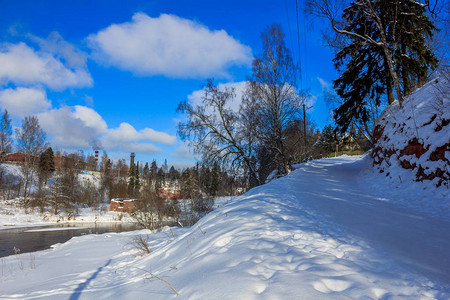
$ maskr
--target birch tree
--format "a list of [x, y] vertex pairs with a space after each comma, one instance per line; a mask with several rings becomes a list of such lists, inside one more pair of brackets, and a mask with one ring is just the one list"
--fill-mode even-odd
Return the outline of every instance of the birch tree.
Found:
[[10, 152], [12, 147], [12, 131], [11, 120], [8, 112], [5, 108], [1, 117], [0, 122], [0, 161], [3, 161], [6, 155], [6, 154]]
[[210, 165], [217, 161], [229, 164], [232, 167], [244, 167], [255, 181], [260, 184], [255, 166], [252, 162], [251, 157], [253, 150], [251, 146], [253, 142], [248, 140], [249, 135], [244, 134], [245, 130], [242, 125], [241, 120], [241, 114], [228, 108], [228, 104], [232, 101], [235, 96], [235, 92], [233, 88], [226, 87], [220, 90], [211, 80], [209, 80], [204, 90], [203, 98], [201, 104], [195, 105], [191, 104], [187, 101], [182, 101], [179, 105], [177, 111], [184, 113], [187, 121], [179, 123], [178, 132], [182, 139], [190, 142], [196, 153], [201, 154], [204, 161]]
[[38, 118], [35, 116], [28, 116], [23, 119], [21, 128], [16, 129], [17, 149], [24, 154], [25, 160], [22, 166], [23, 176], [23, 190], [24, 204], [27, 205], [27, 201], [28, 191], [31, 187], [32, 178], [37, 161], [39, 157], [38, 155], [46, 148], [46, 135], [39, 124]]

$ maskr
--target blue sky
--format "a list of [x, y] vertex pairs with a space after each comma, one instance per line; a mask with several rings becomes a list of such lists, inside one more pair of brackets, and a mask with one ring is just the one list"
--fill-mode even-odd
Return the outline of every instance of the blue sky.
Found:
[[[134, 151], [138, 161], [149, 161], [156, 159], [160, 165], [166, 158], [170, 164], [182, 167], [192, 163], [194, 158], [176, 135], [176, 125], [181, 116], [176, 113], [177, 104], [184, 99], [192, 100], [208, 78], [215, 78], [218, 83], [229, 84], [242, 82], [250, 75], [252, 58], [261, 52], [260, 34], [268, 24], [280, 23], [294, 58], [298, 61], [296, 4], [294, 0], [274, 1], [92, 1], [37, 1], [3, 0], [0, 5], [0, 107], [8, 109], [17, 127], [24, 116], [32, 114], [38, 116], [54, 149], [65, 151], [82, 150], [86, 153], [92, 153], [92, 145], [101, 145], [113, 159], [129, 158], [129, 152]], [[308, 113], [319, 129], [330, 122], [328, 111], [322, 97], [322, 90], [337, 76], [332, 63], [333, 55], [330, 49], [322, 46], [320, 28], [309, 28], [311, 20], [305, 20], [299, 13], [302, 73], [302, 87], [313, 95], [314, 108]]]

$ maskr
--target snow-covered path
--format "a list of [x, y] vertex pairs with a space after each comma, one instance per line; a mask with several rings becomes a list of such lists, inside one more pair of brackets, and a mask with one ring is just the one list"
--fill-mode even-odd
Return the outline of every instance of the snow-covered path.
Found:
[[[361, 172], [366, 162], [358, 158], [347, 157], [329, 160], [325, 159], [308, 163], [297, 176], [291, 177], [297, 187], [297, 197], [306, 209], [314, 209], [318, 215], [321, 215], [344, 229], [352, 236], [361, 238], [378, 251], [382, 251], [411, 269], [439, 280], [443, 280], [446, 284], [450, 286], [450, 222], [426, 217], [406, 208], [400, 207], [386, 201], [374, 192], [369, 194], [365, 180], [360, 180]], [[388, 189], [393, 187], [378, 186], [382, 189]]]
[[[450, 286], [448, 278], [449, 222], [429, 219], [380, 200], [377, 191], [367, 192], [364, 169], [368, 161], [351, 156], [310, 162], [288, 176], [256, 188], [224, 205], [206, 216], [191, 228], [176, 228], [157, 233], [145, 231], [77, 237], [53, 249], [35, 253], [35, 264], [27, 257], [6, 257], [1, 263], [0, 299], [169, 299], [335, 299], [450, 299]], [[152, 253], [141, 257], [136, 257], [136, 250], [130, 245], [133, 235], [147, 235]], [[178, 292], [178, 296], [166, 285], [151, 274], [163, 279]]]

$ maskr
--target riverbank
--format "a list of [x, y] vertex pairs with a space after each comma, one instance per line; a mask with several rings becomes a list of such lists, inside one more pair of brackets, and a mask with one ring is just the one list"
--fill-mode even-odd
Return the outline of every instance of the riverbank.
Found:
[[47, 212], [41, 214], [38, 208], [26, 211], [17, 205], [15, 200], [0, 200], [0, 230], [14, 228], [51, 225], [63, 223], [69, 223], [90, 222], [94, 223], [98, 222], [105, 223], [111, 222], [116, 223], [135, 223], [128, 213], [114, 212], [109, 211], [109, 204], [104, 203], [97, 208], [80, 208], [75, 216], [71, 216], [63, 212], [56, 215]]
[[[38, 208], [26, 211], [24, 208], [18, 206], [16, 198], [11, 200], [0, 200], [0, 230], [5, 229], [38, 226], [43, 226], [67, 223], [90, 223], [120, 223], [124, 224], [136, 222], [127, 212], [119, 212], [109, 211], [109, 203], [103, 203], [97, 208], [79, 208], [78, 212], [75, 216], [71, 216], [64, 212], [55, 215], [49, 212], [41, 213]], [[230, 201], [233, 197], [227, 196], [215, 198], [213, 208], [216, 209], [223, 206]], [[183, 200], [179, 200], [179, 204], [182, 206]], [[167, 222], [174, 221], [168, 218]]]

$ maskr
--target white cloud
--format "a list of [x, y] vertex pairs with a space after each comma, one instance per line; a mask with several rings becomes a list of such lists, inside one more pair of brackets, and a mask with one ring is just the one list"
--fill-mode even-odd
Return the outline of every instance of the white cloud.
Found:
[[[16, 116], [21, 118], [26, 116], [35, 114], [46, 110], [51, 107], [51, 102], [47, 98], [45, 91], [40, 89], [19, 87], [15, 89], [10, 88], [8, 89], [0, 90], [0, 105], [3, 109], [7, 109], [11, 115]], [[0, 70], [1, 73], [1, 67]]]
[[[240, 82], [219, 83], [218, 86], [219, 90], [223, 90], [226, 88], [233, 88], [234, 90], [235, 96], [232, 100], [228, 102], [227, 108], [231, 109], [236, 112], [239, 111], [242, 97], [245, 91], [247, 82], [245, 80]], [[201, 89], [193, 92], [189, 95], [187, 97], [191, 104], [196, 105], [201, 105], [203, 100], [205, 89]]]
[[171, 156], [176, 158], [191, 159], [195, 159], [195, 157], [190, 148], [184, 145], [180, 147], [179, 147], [173, 152]]
[[46, 53], [50, 53], [54, 55], [56, 59], [63, 60], [68, 68], [81, 69], [86, 68], [86, 66], [88, 55], [76, 48], [71, 44], [64, 40], [60, 34], [56, 32], [52, 32], [45, 40], [36, 36], [30, 35], [31, 40], [35, 42], [39, 45], [42, 52]]
[[107, 128], [107, 124], [103, 119], [96, 111], [91, 108], [84, 106], [76, 105], [75, 107], [74, 105], [74, 110], [73, 114], [75, 118], [79, 119], [88, 127], [92, 128], [98, 133], [102, 133], [106, 132]]
[[120, 148], [128, 152], [148, 153], [150, 153], [152, 154], [161, 152], [161, 149], [157, 147], [152, 144], [148, 143], [128, 143], [130, 144], [125, 144]]
[[190, 168], [196, 165], [196, 163], [194, 162], [175, 161], [174, 161], [167, 163], [171, 166], [175, 166], [173, 167], [179, 170], [182, 170], [188, 168]]
[[322, 89], [325, 90], [329, 89], [331, 87], [331, 83], [319, 77], [317, 77], [317, 81], [318, 80], [320, 84]]
[[108, 151], [119, 151], [143, 153], [158, 153], [163, 150], [147, 141], [152, 141], [164, 144], [171, 145], [176, 142], [176, 138], [165, 133], [159, 132], [149, 128], [138, 131], [131, 125], [127, 123], [123, 123], [117, 128], [113, 129], [109, 129], [106, 122], [96, 111], [89, 107], [77, 105], [72, 107], [66, 106], [58, 109], [54, 109], [38, 114], [41, 126], [52, 138], [52, 144], [57, 147], [81, 149], [104, 149]]
[[[61, 108], [49, 110], [38, 115], [41, 127], [53, 138], [52, 142], [55, 146], [79, 148], [101, 148], [99, 141], [99, 134], [106, 130], [106, 123], [96, 112], [89, 108], [80, 106], [72, 107], [65, 106]], [[88, 116], [92, 116], [100, 118], [94, 121], [85, 117]]]
[[163, 132], [159, 132], [154, 130], [150, 128], [146, 128], [138, 131], [131, 125], [123, 121], [118, 128], [114, 129], [109, 129], [105, 136], [105, 143], [108, 143], [108, 145], [112, 145], [115, 143], [125, 142], [150, 141], [156, 142], [168, 145], [173, 145], [176, 141], [176, 137]]
[[250, 48], [242, 44], [230, 36], [223, 30], [211, 31], [206, 27], [195, 22], [172, 15], [162, 14], [156, 18], [150, 17], [143, 13], [136, 13], [132, 18], [131, 22], [120, 24], [114, 24], [88, 37], [88, 43], [93, 50], [93, 57], [100, 62], [143, 75], [162, 75], [181, 78], [196, 78], [217, 75], [221, 76], [226, 75], [226, 69], [233, 65], [247, 65], [251, 63], [252, 56]]
[[[24, 43], [13, 44], [5, 43], [0, 46], [0, 84], [13, 83], [17, 85], [44, 85], [54, 90], [62, 90], [69, 87], [83, 87], [92, 86], [93, 81], [82, 58], [69, 47], [68, 42], [61, 41], [46, 44], [41, 51], [36, 51]], [[55, 46], [66, 43], [61, 49]], [[52, 45], [57, 48], [51, 49]]]

